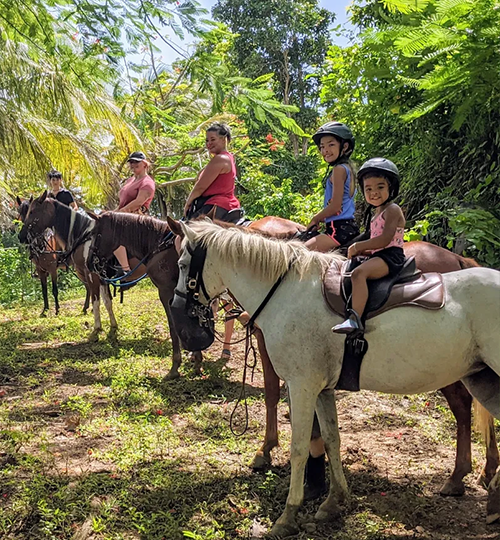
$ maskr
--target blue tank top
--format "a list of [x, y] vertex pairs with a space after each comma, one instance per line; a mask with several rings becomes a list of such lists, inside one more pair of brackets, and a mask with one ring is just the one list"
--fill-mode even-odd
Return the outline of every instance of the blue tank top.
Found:
[[[346, 180], [344, 184], [344, 188], [342, 201], [342, 205], [340, 214], [325, 218], [325, 222], [330, 222], [340, 220], [345, 220], [354, 219], [355, 205], [354, 198], [356, 191], [355, 189], [353, 196], [350, 195], [351, 175], [350, 167], [346, 164], [340, 164], [339, 166], [343, 167], [346, 172]], [[332, 172], [326, 183], [324, 198], [324, 208], [328, 205], [333, 195], [333, 183], [332, 185], [333, 169]]]

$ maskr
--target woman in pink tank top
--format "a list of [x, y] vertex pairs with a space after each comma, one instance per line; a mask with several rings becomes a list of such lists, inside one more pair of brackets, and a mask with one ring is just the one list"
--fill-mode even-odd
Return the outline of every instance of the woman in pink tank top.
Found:
[[352, 258], [358, 255], [368, 255], [367, 259], [352, 271], [352, 294], [350, 316], [346, 321], [332, 328], [335, 333], [348, 334], [357, 331], [363, 331], [362, 318], [368, 298], [368, 291], [367, 280], [379, 279], [386, 276], [398, 274], [404, 264], [405, 258], [403, 248], [403, 243], [405, 219], [401, 209], [396, 203], [392, 202], [399, 192], [400, 179], [397, 167], [390, 161], [384, 158], [373, 158], [364, 163], [358, 173], [358, 181], [363, 191], [366, 201], [371, 208], [375, 208], [375, 214], [370, 224], [370, 240], [356, 242], [349, 247], [348, 258]]
[[[128, 163], [133, 175], [129, 178], [119, 192], [119, 205], [116, 211], [118, 212], [146, 214], [154, 197], [155, 191], [155, 182], [148, 173], [149, 164], [143, 152], [134, 152], [129, 156]], [[120, 246], [113, 252], [121, 267], [121, 276], [131, 271], [125, 246]], [[125, 278], [121, 283], [127, 282]]]
[[206, 147], [213, 156], [209, 163], [198, 174], [196, 182], [186, 202], [184, 209], [184, 215], [190, 219], [199, 215], [206, 214], [216, 205], [216, 217], [221, 220], [227, 212], [240, 207], [240, 203], [235, 196], [236, 167], [233, 155], [227, 151], [227, 146], [231, 139], [230, 129], [226, 124], [214, 123], [206, 131]]

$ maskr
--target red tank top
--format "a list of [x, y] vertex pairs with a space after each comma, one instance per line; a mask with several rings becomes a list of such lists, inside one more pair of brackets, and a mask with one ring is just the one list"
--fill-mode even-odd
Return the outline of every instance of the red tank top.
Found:
[[204, 197], [211, 197], [204, 203], [215, 205], [229, 211], [236, 208], [240, 208], [240, 203], [234, 193], [235, 189], [236, 169], [234, 157], [230, 152], [221, 152], [229, 156], [231, 163], [231, 172], [220, 174], [201, 196]]

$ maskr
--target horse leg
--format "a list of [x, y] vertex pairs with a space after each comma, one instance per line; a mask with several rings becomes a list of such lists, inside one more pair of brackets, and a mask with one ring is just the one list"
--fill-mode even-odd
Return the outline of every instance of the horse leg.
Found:
[[90, 289], [87, 284], [85, 284], [86, 292], [86, 296], [83, 308], [83, 314], [86, 315], [90, 304]]
[[113, 311], [112, 302], [112, 298], [109, 286], [108, 284], [102, 285], [101, 283], [100, 288], [100, 292], [103, 299], [104, 304], [109, 316], [110, 322], [110, 337], [112, 338], [116, 336], [117, 327], [118, 327], [116, 319]]
[[472, 471], [471, 454], [471, 413], [472, 397], [460, 381], [441, 389], [441, 391], [445, 397], [456, 420], [457, 426], [457, 446], [455, 466], [453, 473], [440, 490], [441, 496], [460, 496], [464, 494], [465, 488], [462, 480], [464, 476]]
[[169, 303], [173, 295], [173, 291], [161, 289], [159, 289], [159, 295], [167, 317], [172, 345], [173, 351], [173, 356], [172, 365], [169, 372], [163, 379], [163, 381], [173, 380], [180, 377], [179, 369], [181, 365], [182, 361], [180, 341], [172, 316]]
[[45, 317], [47, 312], [49, 308], [48, 298], [47, 285], [47, 279], [48, 275], [47, 272], [38, 268], [39, 279], [40, 279], [42, 290], [42, 294], [44, 305], [43, 309], [40, 315], [40, 317]]
[[265, 392], [266, 416], [266, 428], [264, 442], [262, 446], [257, 452], [251, 465], [254, 470], [262, 470], [266, 468], [270, 465], [272, 460], [270, 452], [274, 448], [279, 445], [278, 438], [278, 428], [277, 407], [280, 396], [280, 381], [271, 363], [265, 344], [261, 330], [256, 330], [256, 336], [263, 369]]
[[52, 293], [54, 298], [55, 304], [55, 314], [58, 315], [59, 313], [60, 306], [59, 305], [58, 297], [57, 272], [57, 268], [55, 268], [51, 273], [52, 289]]
[[94, 318], [94, 329], [89, 338], [90, 341], [97, 341], [98, 335], [102, 330], [102, 325], [100, 313], [100, 283], [98, 278], [93, 274], [88, 275], [88, 283], [91, 293], [92, 307]]
[[288, 381], [290, 401], [292, 431], [291, 454], [291, 475], [289, 492], [284, 511], [272, 529], [269, 536], [273, 538], [281, 538], [297, 534], [299, 529], [296, 520], [296, 516], [303, 499], [303, 483], [305, 466], [309, 450], [310, 435], [312, 427], [315, 403], [320, 389], [311, 388], [311, 381]]
[[195, 375], [200, 376], [202, 373], [202, 359], [203, 359], [201, 351], [197, 351], [193, 352], [192, 357], [194, 365], [193, 367]]
[[340, 505], [348, 500], [349, 494], [347, 483], [342, 466], [340, 452], [340, 437], [336, 405], [335, 396], [333, 391], [323, 391], [318, 397], [316, 408], [329, 460], [330, 473], [331, 477], [329, 494], [326, 500], [322, 504], [315, 515], [315, 519], [323, 521], [335, 519], [340, 515]]

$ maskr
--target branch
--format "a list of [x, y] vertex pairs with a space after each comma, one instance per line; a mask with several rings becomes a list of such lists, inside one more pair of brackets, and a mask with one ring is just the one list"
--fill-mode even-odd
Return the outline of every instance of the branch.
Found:
[[156, 184], [156, 188], [161, 188], [178, 185], [190, 182], [192, 182], [196, 181], [196, 177], [192, 177], [194, 178], [186, 178], [175, 180], [161, 184]]

